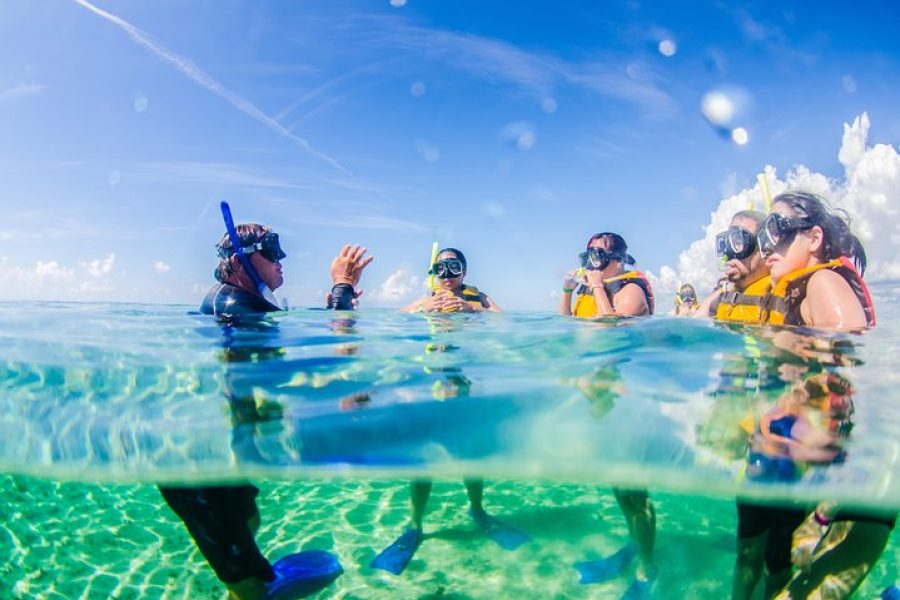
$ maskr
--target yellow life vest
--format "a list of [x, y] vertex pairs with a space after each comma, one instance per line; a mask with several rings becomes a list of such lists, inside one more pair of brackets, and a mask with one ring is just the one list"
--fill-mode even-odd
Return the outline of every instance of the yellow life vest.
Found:
[[465, 301], [478, 307], [485, 308], [485, 307], [482, 301], [482, 295], [476, 286], [462, 285], [461, 294]]
[[[633, 283], [638, 285], [644, 293], [649, 310], [648, 314], [652, 314], [654, 310], [654, 299], [649, 282], [641, 271], [629, 271], [619, 275], [603, 280], [603, 286], [611, 302], [614, 294], [626, 284]], [[573, 316], [584, 318], [590, 318], [598, 316], [598, 309], [595, 298], [586, 286], [580, 286], [573, 309]]]
[[771, 282], [770, 276], [766, 276], [749, 285], [743, 292], [733, 291], [723, 292], [711, 308], [712, 316], [719, 321], [746, 323], [760, 323], [763, 318], [763, 308]]
[[[479, 308], [487, 308], [482, 301], [482, 294], [477, 287], [463, 284], [461, 287], [459, 294], [465, 301]], [[435, 291], [431, 293], [434, 295]]]
[[864, 311], [868, 327], [876, 326], [876, 318], [873, 303], [867, 286], [849, 258], [842, 256], [831, 261], [800, 269], [783, 277], [767, 296], [764, 307], [763, 321], [770, 324], [804, 325], [800, 312], [800, 304], [806, 296], [808, 280], [815, 272], [825, 269], [835, 271], [846, 280], [857, 297]]

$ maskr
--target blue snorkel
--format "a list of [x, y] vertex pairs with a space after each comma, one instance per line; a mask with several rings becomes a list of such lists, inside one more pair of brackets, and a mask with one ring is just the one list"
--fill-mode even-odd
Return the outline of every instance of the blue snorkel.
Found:
[[277, 301], [271, 289], [264, 283], [255, 269], [244, 251], [240, 240], [235, 228], [229, 205], [225, 200], [220, 203], [221, 211], [228, 235], [235, 253], [244, 269], [251, 279], [259, 294], [276, 310], [282, 310]]

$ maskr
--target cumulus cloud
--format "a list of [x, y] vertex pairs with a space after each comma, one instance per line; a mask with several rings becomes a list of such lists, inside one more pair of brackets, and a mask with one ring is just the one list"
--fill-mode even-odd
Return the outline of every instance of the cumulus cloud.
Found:
[[156, 272], [162, 274], [167, 273], [172, 268], [168, 264], [162, 261], [155, 261], [153, 265]]
[[57, 261], [39, 261], [32, 265], [15, 264], [7, 257], [0, 258], [0, 277], [5, 284], [0, 290], [0, 299], [8, 300], [15, 299], [66, 300], [97, 299], [99, 295], [113, 291], [115, 287], [112, 279], [115, 256], [111, 254], [105, 258], [86, 261], [79, 261], [72, 267]]
[[389, 275], [386, 279], [371, 295], [372, 300], [380, 304], [385, 305], [398, 306], [411, 300], [421, 292], [423, 283], [421, 279], [401, 267]]
[[[773, 196], [788, 189], [801, 189], [822, 195], [836, 208], [843, 209], [851, 218], [851, 228], [862, 240], [867, 252], [869, 266], [865, 275], [868, 281], [900, 279], [900, 155], [893, 146], [885, 144], [868, 145], [870, 123], [868, 115], [864, 113], [856, 118], [852, 124], [845, 124], [843, 138], [838, 158], [844, 169], [844, 180], [832, 180], [801, 165], [795, 166], [780, 179], [772, 166], [765, 166], [765, 175]], [[763, 192], [758, 182], [754, 187], [741, 190], [723, 199], [711, 214], [702, 238], [695, 241], [679, 255], [677, 264], [664, 266], [652, 277], [658, 298], [672, 298], [678, 283], [690, 282], [702, 293], [712, 288], [720, 276], [719, 263], [713, 252], [715, 234], [726, 229], [733, 213], [751, 207], [764, 211]]]

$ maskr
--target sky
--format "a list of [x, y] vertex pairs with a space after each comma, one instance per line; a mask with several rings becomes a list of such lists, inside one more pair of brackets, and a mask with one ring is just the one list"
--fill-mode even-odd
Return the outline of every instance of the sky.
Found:
[[213, 281], [216, 242], [224, 231], [217, 202], [228, 200], [237, 221], [269, 224], [282, 236], [286, 285], [276, 293], [294, 306], [322, 306], [331, 258], [346, 243], [363, 243], [375, 258], [361, 284], [369, 306], [398, 306], [421, 296], [432, 243], [462, 248], [469, 260], [468, 279], [508, 309], [555, 310], [563, 277], [592, 233], [615, 230], [625, 237], [640, 269], [651, 275], [664, 309], [677, 283], [688, 280], [703, 291], [718, 277], [710, 240], [735, 211], [763, 200], [756, 176], [763, 172], [773, 193], [796, 186], [822, 193], [849, 213], [870, 254], [870, 279], [900, 278], [900, 110], [900, 40], [893, 30], [900, 14], [896, 2], [842, 4], [689, 2], [674, 9], [639, 1], [593, 3], [369, 1], [256, 2], [239, 0], [103, 2], [99, 0], [5, 1], [0, 5], [0, 265], [0, 299], [198, 303]]

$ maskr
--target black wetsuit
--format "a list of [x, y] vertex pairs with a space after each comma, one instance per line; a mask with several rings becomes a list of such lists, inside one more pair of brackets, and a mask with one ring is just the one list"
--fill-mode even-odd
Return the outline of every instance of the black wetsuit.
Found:
[[[270, 582], [275, 576], [270, 563], [261, 553], [255, 541], [249, 521], [259, 515], [255, 500], [260, 491], [252, 484], [194, 487], [160, 487], [163, 498], [183, 521], [198, 547], [221, 581], [229, 585], [253, 577]], [[242, 318], [253, 320], [274, 309], [257, 295], [228, 284], [217, 284], [211, 289], [200, 306], [200, 313], [216, 316], [224, 324], [239, 326]], [[245, 417], [236, 412], [236, 421], [244, 421]], [[234, 413], [235, 402], [230, 398]]]
[[[220, 580], [227, 584], [236, 583], [252, 577], [271, 582], [275, 576], [270, 563], [262, 554], [257, 545], [249, 522], [259, 515], [255, 500], [260, 490], [251, 484], [192, 487], [159, 487], [164, 499], [183, 521], [200, 550]], [[273, 312], [276, 308], [258, 295], [226, 283], [220, 283], [212, 287], [200, 305], [200, 313], [215, 316], [227, 330], [249, 328], [259, 325], [267, 312]], [[254, 402], [243, 401], [236, 393], [228, 393], [235, 429], [234, 447], [246, 426], [265, 419], [259, 415]], [[328, 308], [350, 310], [356, 293], [348, 283], [334, 286]], [[272, 353], [274, 348], [230, 348], [226, 340], [227, 361], [240, 362], [244, 356]]]

